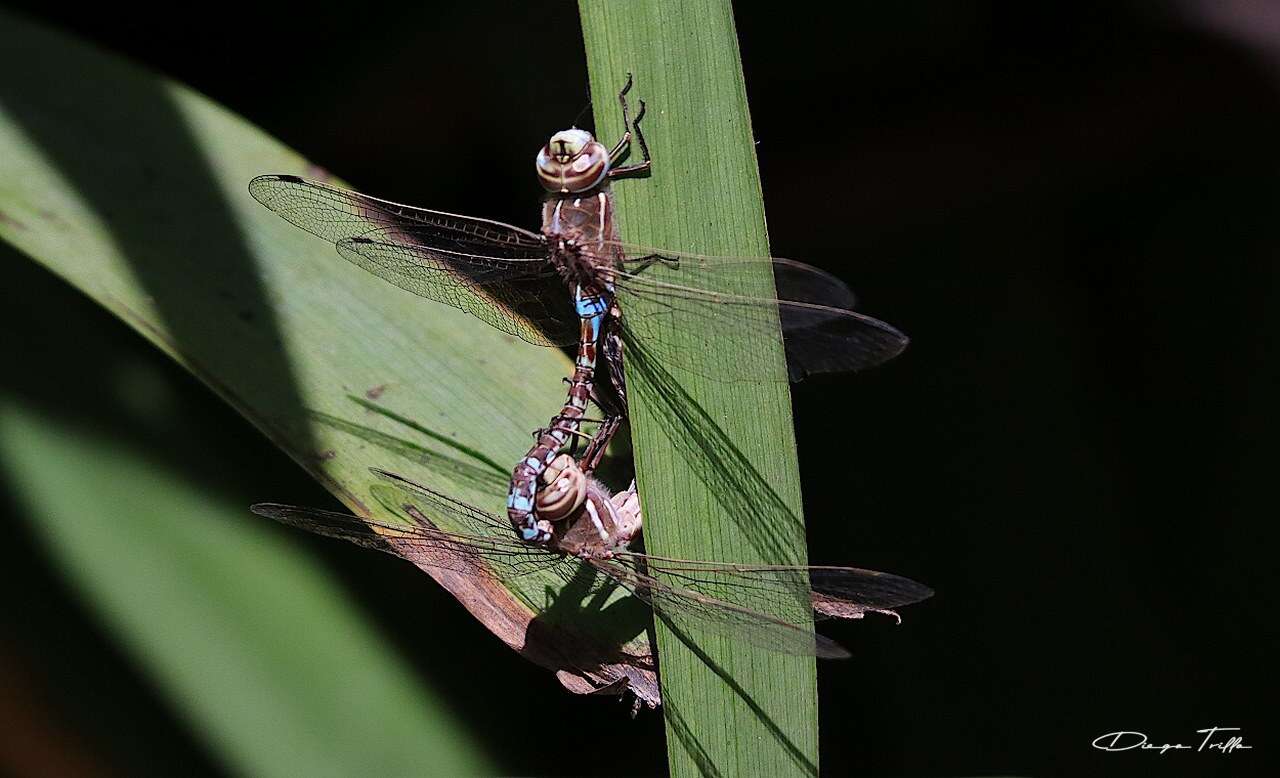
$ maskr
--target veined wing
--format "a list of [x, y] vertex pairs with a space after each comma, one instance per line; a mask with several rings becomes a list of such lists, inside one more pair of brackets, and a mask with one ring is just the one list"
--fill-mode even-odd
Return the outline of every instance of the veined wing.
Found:
[[429, 524], [434, 527], [441, 521], [450, 528], [458, 528], [466, 534], [498, 537], [504, 541], [523, 546], [529, 545], [515, 538], [511, 524], [504, 518], [500, 518], [481, 509], [439, 493], [395, 473], [377, 468], [369, 469], [381, 482], [374, 487], [374, 494], [388, 507], [403, 514], [402, 506], [411, 504], [424, 514]]
[[423, 242], [423, 234], [417, 230], [394, 226], [339, 241], [337, 247], [339, 254], [357, 266], [405, 290], [425, 298], [461, 309], [502, 331], [536, 345], [561, 346], [575, 344], [578, 339], [578, 319], [573, 309], [570, 292], [544, 259], [513, 268], [508, 261], [432, 247]]
[[255, 199], [294, 225], [333, 244], [375, 230], [398, 227], [420, 229], [434, 247], [467, 254], [481, 254], [509, 260], [545, 260], [547, 255], [545, 240], [541, 234], [500, 222], [453, 214], [400, 204], [296, 176], [275, 174], [255, 177], [249, 184], [249, 192]]
[[386, 507], [417, 522], [434, 526], [438, 523], [463, 529], [464, 534], [456, 537], [467, 546], [475, 559], [482, 560], [491, 574], [504, 581], [536, 571], [549, 570], [567, 583], [582, 571], [583, 563], [578, 559], [544, 547], [529, 544], [515, 538], [509, 521], [415, 483], [396, 474], [374, 468], [372, 472], [383, 481], [370, 488], [376, 499]]
[[682, 623], [748, 642], [753, 645], [787, 654], [812, 655], [824, 658], [848, 658], [849, 652], [834, 641], [813, 632], [810, 626], [803, 626], [693, 590], [670, 585], [638, 569], [633, 559], [618, 558], [612, 561], [593, 561], [595, 566], [649, 604], [658, 616], [675, 620], [678, 628]]
[[[701, 354], [667, 346], [662, 334], [678, 321], [698, 327], [709, 337], [741, 341], [740, 354], [758, 354], [761, 342], [776, 341], [781, 330], [792, 382], [813, 374], [857, 370], [877, 365], [901, 353], [909, 339], [891, 325], [852, 310], [856, 300], [851, 290], [834, 276], [799, 262], [765, 257], [715, 257], [626, 245], [621, 247], [626, 259], [615, 280], [625, 328], [648, 356], [721, 381], [761, 381], [773, 378], [756, 373], [754, 360], [740, 359], [731, 364], [708, 365]], [[776, 298], [751, 294], [751, 280], [763, 278], [765, 269], [775, 278]]]
[[415, 523], [397, 524], [365, 519], [350, 514], [272, 503], [259, 503], [250, 508], [257, 514], [316, 534], [348, 541], [363, 547], [386, 552], [423, 566], [500, 579], [508, 579], [545, 569], [569, 561], [561, 556], [516, 540], [491, 536], [446, 532], [420, 521], [421, 517], [408, 515]]
[[253, 178], [248, 189], [253, 197], [294, 225], [335, 244], [341, 255], [361, 268], [419, 296], [465, 310], [498, 329], [538, 345], [568, 345], [576, 342], [576, 321], [567, 292], [548, 264], [548, 248], [542, 235], [504, 223], [413, 207], [293, 176], [269, 175]]
[[664, 558], [635, 553], [626, 553], [635, 566], [673, 586], [720, 599], [753, 603], [779, 614], [796, 613], [812, 608], [817, 618], [859, 618], [867, 612], [893, 613], [893, 609], [919, 602], [933, 595], [929, 587], [904, 577], [867, 569], [836, 566], [809, 566], [745, 565]]

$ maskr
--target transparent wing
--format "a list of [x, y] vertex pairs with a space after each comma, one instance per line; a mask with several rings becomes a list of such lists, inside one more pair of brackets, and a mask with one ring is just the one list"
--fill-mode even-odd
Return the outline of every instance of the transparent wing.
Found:
[[[454, 536], [458, 550], [466, 551], [475, 559], [481, 560], [489, 573], [500, 580], [507, 580], [536, 571], [551, 571], [563, 581], [583, 580], [584, 564], [579, 559], [545, 547], [532, 545], [515, 538], [509, 521], [415, 483], [398, 475], [377, 469], [372, 470], [383, 482], [372, 487], [372, 493], [384, 506], [421, 524], [436, 525], [440, 524], [461, 529], [464, 534]], [[596, 580], [587, 585], [583, 591], [591, 593], [608, 586], [607, 582]]]
[[408, 206], [294, 176], [269, 175], [256, 177], [249, 185], [250, 195], [289, 222], [336, 245], [342, 257], [385, 280], [425, 298], [457, 307], [501, 330], [539, 345], [567, 345], [576, 341], [576, 322], [567, 291], [548, 265], [548, 247], [540, 234], [498, 222]]
[[[714, 257], [623, 245], [624, 269], [614, 272], [625, 330], [651, 359], [720, 380], [773, 380], [755, 371], [753, 359], [740, 359], [731, 364], [706, 365], [699, 352], [669, 347], [661, 333], [679, 322], [686, 327], [692, 322], [711, 339], [740, 341], [740, 354], [759, 354], [760, 342], [777, 341], [781, 331], [792, 382], [817, 373], [852, 371], [877, 365], [901, 353], [909, 339], [891, 325], [852, 310], [856, 298], [845, 284], [824, 271], [794, 261], [761, 257]], [[756, 296], [749, 292], [768, 271], [775, 279], [776, 296]]]
[[[509, 523], [482, 510], [439, 494], [389, 472], [373, 470], [382, 481], [371, 488], [376, 499], [405, 520], [401, 522], [379, 521], [331, 511], [268, 503], [251, 506], [255, 513], [317, 534], [340, 539], [368, 548], [394, 554], [420, 565], [505, 579], [569, 563], [576, 568], [579, 563], [551, 550], [522, 542], [514, 537]], [[462, 530], [455, 532], [439, 529], [441, 525]]]
[[403, 507], [411, 506], [424, 515], [429, 525], [435, 527], [441, 525], [472, 535], [492, 536], [518, 546], [529, 546], [514, 537], [511, 524], [506, 520], [481, 509], [439, 493], [397, 474], [376, 468], [371, 468], [371, 472], [381, 481], [372, 488], [375, 496], [387, 507], [400, 512]]
[[419, 229], [432, 246], [466, 254], [482, 254], [515, 261], [545, 260], [547, 251], [543, 237], [538, 233], [499, 222], [409, 206], [291, 175], [265, 175], [254, 178], [249, 185], [249, 192], [259, 202], [299, 228], [333, 243], [381, 229], [398, 227]]
[[[698, 626], [779, 652], [833, 658], [849, 656], [839, 644], [812, 632], [808, 625], [812, 608], [820, 616], [856, 618], [869, 611], [892, 613], [889, 609], [928, 598], [933, 591], [909, 579], [868, 570], [840, 567], [753, 566], [670, 559], [623, 551], [614, 560], [588, 563], [604, 575], [590, 585], [593, 591], [619, 583], [666, 618], [691, 620]], [[402, 523], [377, 521], [335, 512], [268, 503], [253, 505], [254, 512], [295, 527], [400, 556], [416, 564], [508, 581], [537, 571], [551, 571], [566, 582], [581, 579], [584, 561], [514, 539], [506, 521], [388, 472], [374, 470], [382, 482], [373, 487], [374, 497], [406, 520]], [[455, 533], [438, 529], [437, 522], [467, 530]], [[744, 601], [771, 611], [770, 615], [737, 603]]]
[[338, 253], [357, 266], [403, 289], [422, 297], [458, 308], [502, 331], [536, 345], [559, 346], [575, 344], [578, 339], [578, 320], [572, 307], [570, 293], [544, 259], [535, 266], [512, 269], [503, 261], [428, 246], [420, 241], [420, 231], [396, 227], [374, 231], [337, 242]]
[[858, 618], [868, 612], [890, 613], [894, 609], [927, 599], [934, 593], [929, 587], [904, 577], [867, 569], [833, 566], [798, 567], [794, 566], [744, 565], [664, 558], [629, 552], [628, 557], [637, 568], [656, 576], [671, 585], [723, 600], [758, 603], [768, 611], [781, 613], [796, 612], [796, 606], [813, 608], [817, 617]]
[[393, 554], [419, 565], [503, 580], [521, 576], [567, 562], [564, 557], [526, 543], [492, 536], [445, 532], [425, 523], [393, 524], [330, 511], [271, 503], [260, 503], [250, 507], [257, 514], [316, 534], [348, 541], [360, 546]]
[[699, 628], [746, 641], [753, 645], [786, 654], [809, 655], [825, 658], [848, 658], [849, 652], [833, 640], [814, 633], [810, 626], [802, 626], [692, 590], [669, 585], [638, 569], [631, 560], [621, 558], [611, 562], [595, 561], [596, 567], [618, 581], [636, 596], [651, 605], [657, 614], [675, 622], [677, 629], [683, 620]]

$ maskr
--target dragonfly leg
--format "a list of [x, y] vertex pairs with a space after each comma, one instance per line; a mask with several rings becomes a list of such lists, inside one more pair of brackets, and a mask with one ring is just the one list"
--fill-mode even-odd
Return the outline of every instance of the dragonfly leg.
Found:
[[[597, 419], [584, 416], [574, 416], [572, 417], [559, 414], [551, 419], [552, 426], [561, 421], [573, 419], [572, 420], [582, 423], [597, 424], [602, 424], [608, 421], [608, 418], [602, 419]], [[567, 430], [570, 434], [574, 434], [589, 437], [586, 433], [574, 430]], [[542, 428], [532, 433], [536, 436], [546, 432], [548, 428]]]
[[[575, 457], [580, 442], [583, 440], [589, 441], [586, 449], [584, 449], [584, 460], [595, 444], [600, 434], [599, 429], [593, 436], [579, 430], [573, 430], [572, 433], [569, 453], [571, 457]], [[581, 422], [607, 425], [611, 423], [612, 417], [602, 420], [584, 418], [578, 419]], [[612, 437], [612, 430], [608, 435]]]
[[[562, 430], [574, 440], [575, 444], [580, 439], [592, 439], [593, 435], [574, 429], [576, 430]], [[584, 417], [573, 417], [575, 421], [582, 423], [601, 424], [605, 424], [609, 422], [612, 417], [601, 419], [596, 419]], [[536, 439], [547, 433], [553, 427], [546, 427], [537, 429], [532, 432], [532, 436]], [[553, 425], [558, 422], [570, 418], [558, 415], [551, 420]]]
[[[611, 178], [648, 171], [651, 166], [651, 160], [646, 141], [640, 128], [640, 123], [645, 114], [646, 106], [643, 100], [639, 101], [640, 109], [634, 121], [630, 119], [629, 107], [626, 96], [632, 85], [632, 74], [628, 73], [627, 82], [618, 95], [623, 114], [624, 124], [624, 134], [610, 153], [611, 168], [607, 176]], [[633, 133], [641, 150], [642, 161], [637, 164], [613, 167], [629, 146]]]
[[583, 457], [579, 462], [579, 466], [585, 473], [590, 474], [597, 468], [611, 439], [621, 424], [622, 416], [611, 416], [602, 422], [600, 427], [592, 438], [590, 443], [584, 451]]
[[614, 304], [611, 308], [610, 315], [606, 322], [604, 337], [601, 344], [607, 375], [603, 381], [598, 380], [594, 387], [596, 404], [609, 416], [625, 416], [627, 412], [627, 399], [623, 358], [623, 342], [620, 329], [621, 313]]
[[679, 257], [656, 253], [640, 256], [628, 261], [636, 264], [634, 268], [630, 272], [637, 273], [641, 272], [656, 263], [661, 263], [675, 269], [679, 269]]

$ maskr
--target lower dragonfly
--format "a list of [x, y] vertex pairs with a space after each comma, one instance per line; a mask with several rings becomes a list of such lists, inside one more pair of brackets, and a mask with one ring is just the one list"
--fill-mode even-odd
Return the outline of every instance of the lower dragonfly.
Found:
[[[380, 480], [372, 489], [377, 500], [406, 520], [403, 524], [381, 522], [335, 512], [269, 503], [253, 505], [253, 512], [289, 525], [397, 555], [421, 565], [488, 577], [507, 583], [536, 570], [554, 570], [569, 582], [586, 565], [645, 602], [662, 618], [688, 619], [698, 627], [783, 653], [845, 659], [850, 653], [833, 640], [814, 633], [808, 626], [811, 618], [860, 618], [868, 612], [898, 617], [893, 609], [927, 599], [934, 592], [926, 586], [896, 575], [851, 567], [748, 565], [674, 559], [642, 554], [629, 548], [641, 531], [642, 519], [634, 487], [612, 499], [606, 487], [581, 473], [568, 455], [560, 455], [546, 471], [539, 499], [577, 501], [576, 493], [586, 493], [580, 508], [566, 521], [557, 523], [551, 542], [539, 546], [511, 538], [504, 520], [386, 471], [373, 470]], [[440, 525], [464, 528], [462, 533], [439, 529]]]
[[[552, 541], [551, 523], [537, 515], [535, 492], [540, 475], [570, 438], [576, 438], [590, 396], [606, 414], [583, 460], [590, 468], [626, 410], [620, 346], [624, 340], [643, 345], [650, 358], [723, 381], [773, 381], [750, 359], [710, 366], [699, 353], [677, 347], [661, 334], [678, 322], [703, 329], [708, 337], [739, 342], [734, 352], [760, 354], [762, 343], [782, 337], [791, 381], [811, 374], [854, 370], [876, 365], [900, 353], [909, 341], [894, 327], [854, 311], [855, 298], [847, 286], [833, 276], [802, 263], [768, 257], [715, 257], [622, 244], [614, 222], [611, 182], [618, 177], [649, 172], [651, 160], [640, 126], [645, 103], [632, 123], [626, 97], [632, 83], [630, 77], [619, 95], [625, 131], [611, 150], [584, 130], [573, 128], [555, 133], [537, 155], [536, 170], [546, 192], [540, 233], [489, 220], [403, 205], [293, 175], [260, 175], [249, 184], [249, 194], [289, 222], [334, 244], [341, 256], [370, 273], [419, 296], [459, 308], [502, 331], [541, 346], [577, 346], [578, 353], [567, 402], [512, 474], [507, 517], [521, 538], [542, 544]], [[741, 292], [772, 273], [777, 297], [756, 297]], [[593, 383], [597, 348], [603, 352], [607, 381]], [[623, 166], [633, 135], [641, 151], [642, 161]]]

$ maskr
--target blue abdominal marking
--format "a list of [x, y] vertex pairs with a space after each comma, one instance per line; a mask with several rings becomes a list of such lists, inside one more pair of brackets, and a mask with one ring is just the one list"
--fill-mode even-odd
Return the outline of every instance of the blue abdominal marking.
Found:
[[608, 306], [603, 298], [599, 296], [585, 296], [581, 287], [579, 286], [576, 291], [575, 298], [575, 305], [576, 311], [579, 317], [585, 319], [598, 317], [607, 312]]

